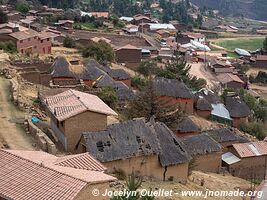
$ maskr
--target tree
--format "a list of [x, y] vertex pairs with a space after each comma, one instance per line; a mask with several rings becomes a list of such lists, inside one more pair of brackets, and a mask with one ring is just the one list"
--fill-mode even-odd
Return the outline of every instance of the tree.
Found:
[[150, 60], [146, 61], [142, 61], [137, 69], [138, 72], [143, 75], [147, 77], [156, 73], [158, 70], [157, 66], [154, 60]]
[[1, 49], [8, 53], [16, 53], [17, 51], [17, 49], [15, 43], [12, 41], [8, 41], [4, 42], [0, 42], [0, 49]]
[[115, 61], [114, 60], [114, 56], [115, 58], [114, 52], [111, 46], [107, 43], [103, 41], [98, 41], [100, 42], [93, 42], [87, 47], [82, 50], [82, 56], [86, 58], [91, 57], [89, 58], [93, 58], [99, 62], [103, 64], [104, 63], [108, 61], [109, 62]]
[[263, 43], [263, 48], [266, 52], [267, 50], [267, 37], [266, 37]]
[[76, 46], [75, 41], [74, 39], [68, 36], [67, 35], [63, 42], [63, 46], [69, 48], [74, 48]]
[[4, 13], [1, 9], [0, 12], [0, 24], [5, 23], [7, 23], [8, 20], [7, 15], [8, 14]]
[[19, 1], [21, 2], [17, 2], [16, 6], [16, 10], [20, 12], [25, 14], [29, 11], [30, 7], [27, 1]]
[[114, 108], [116, 105], [118, 101], [118, 97], [117, 96], [116, 91], [113, 87], [109, 86], [101, 88], [100, 92], [98, 94], [99, 98], [103, 100], [108, 106], [109, 104], [109, 106]]
[[153, 86], [153, 84], [152, 80], [149, 80], [146, 87], [140, 92], [136, 96], [133, 100], [130, 101], [125, 113], [127, 118], [130, 119], [136, 118], [143, 117], [148, 121], [151, 117], [155, 117], [155, 120], [158, 121], [165, 123], [169, 128], [174, 129], [178, 122], [182, 114], [182, 111], [178, 105], [171, 104], [171, 103], [167, 101], [161, 100], [156, 96]]

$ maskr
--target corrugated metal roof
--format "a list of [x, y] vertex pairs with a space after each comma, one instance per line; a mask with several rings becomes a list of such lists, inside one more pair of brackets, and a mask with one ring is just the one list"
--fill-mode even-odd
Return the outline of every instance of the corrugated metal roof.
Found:
[[212, 115], [223, 118], [227, 119], [232, 120], [230, 116], [230, 113], [229, 112], [224, 105], [225, 104], [220, 103], [218, 104], [211, 104], [213, 109], [211, 113]]
[[228, 153], [224, 153], [222, 156], [222, 160], [228, 164], [230, 165], [236, 163], [240, 161], [240, 159], [236, 156], [230, 152], [226, 152]]
[[263, 141], [259, 141], [257, 142], [246, 143], [238, 144], [233, 144], [233, 146], [236, 151], [241, 158], [245, 157], [249, 157], [258, 156], [267, 155], [267, 142]]

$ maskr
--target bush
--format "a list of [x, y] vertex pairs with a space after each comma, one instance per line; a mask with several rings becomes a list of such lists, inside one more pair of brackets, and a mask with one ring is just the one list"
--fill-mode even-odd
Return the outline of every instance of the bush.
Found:
[[114, 52], [111, 46], [105, 42], [103, 41], [101, 41], [97, 43], [95, 42], [93, 42], [87, 47], [82, 50], [82, 56], [86, 58], [91, 57], [89, 58], [93, 58], [96, 60], [101, 63], [104, 63], [108, 61], [110, 62], [114, 61], [115, 56], [114, 53]]
[[147, 84], [147, 79], [143, 78], [140, 76], [136, 76], [132, 78], [131, 82], [132, 86], [137, 88], [139, 89], [143, 89]]
[[99, 98], [101, 98], [105, 103], [111, 107], [115, 107], [118, 101], [118, 97], [117, 96], [116, 91], [113, 87], [109, 86], [101, 88], [101, 90], [98, 94]]
[[258, 122], [254, 121], [254, 122], [245, 123], [241, 124], [240, 129], [240, 130], [249, 134], [256, 137], [257, 139], [261, 140], [265, 138], [266, 136], [265, 128], [263, 123], [262, 122]]
[[17, 51], [15, 43], [12, 41], [8, 41], [6, 42], [0, 42], [0, 49], [1, 49], [8, 53], [16, 53]]
[[75, 41], [74, 39], [68, 36], [64, 39], [63, 44], [63, 46], [69, 48], [74, 48], [76, 46]]

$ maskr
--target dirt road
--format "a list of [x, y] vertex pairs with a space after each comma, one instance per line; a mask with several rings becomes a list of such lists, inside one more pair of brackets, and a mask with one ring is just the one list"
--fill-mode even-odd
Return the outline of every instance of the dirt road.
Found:
[[215, 76], [207, 69], [205, 69], [205, 67], [203, 63], [190, 63], [191, 67], [190, 72], [190, 74], [197, 77], [197, 78], [201, 78], [206, 80], [207, 82], [207, 87], [211, 89], [217, 86], [218, 84], [218, 82]]
[[14, 106], [10, 100], [9, 85], [9, 80], [0, 77], [0, 132], [0, 148], [20, 149], [21, 150], [35, 150], [35, 147], [33, 147], [34, 142], [33, 138], [29, 135], [26, 134], [23, 129], [17, 122], [23, 122], [24, 118], [24, 114], [22, 112], [18, 111], [16, 107]]

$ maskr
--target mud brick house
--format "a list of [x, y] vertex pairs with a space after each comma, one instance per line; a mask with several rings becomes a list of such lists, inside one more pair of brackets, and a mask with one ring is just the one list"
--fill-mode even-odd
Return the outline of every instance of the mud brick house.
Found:
[[227, 88], [238, 89], [245, 88], [246, 85], [244, 81], [240, 79], [237, 75], [230, 73], [224, 73], [217, 76], [218, 81], [221, 83], [221, 84], [223, 88]]
[[224, 152], [229, 150], [229, 148], [231, 148], [233, 144], [242, 143], [244, 143], [249, 142], [249, 138], [248, 140], [245, 136], [241, 136], [240, 134], [236, 133], [234, 129], [230, 128], [217, 128], [212, 130], [204, 131], [211, 137], [221, 145], [224, 151]]
[[74, 21], [70, 20], [60, 20], [56, 23], [54, 24], [61, 28], [73, 29], [73, 27]]
[[171, 36], [170, 32], [167, 30], [158, 30], [156, 31], [158, 38], [163, 39], [161, 38], [165, 38], [165, 39]]
[[168, 79], [160, 77], [156, 77], [153, 81], [153, 88], [155, 92], [155, 95], [161, 100], [169, 103], [178, 105], [184, 112], [188, 114], [192, 114], [193, 112], [193, 95], [190, 90], [183, 82], [179, 82], [178, 80], [174, 79]]
[[200, 130], [200, 129], [197, 124], [196, 124], [188, 117], [183, 117], [178, 123], [177, 127], [176, 128], [176, 136], [181, 137], [193, 135], [199, 134]]
[[227, 98], [226, 96], [225, 103], [226, 107], [229, 112], [231, 117], [233, 120], [233, 126], [236, 127], [241, 127], [239, 126], [243, 123], [246, 123], [248, 120], [249, 115], [251, 115], [251, 111], [247, 105], [243, 100], [241, 100], [239, 96], [228, 96]]
[[123, 28], [123, 31], [129, 34], [136, 34], [138, 31], [138, 26], [130, 24], [128, 24], [128, 26], [127, 24], [125, 28]]
[[253, 178], [257, 180], [263, 180], [265, 175], [266, 167], [267, 145], [266, 141], [257, 141], [259, 142], [254, 142], [234, 144], [230, 151], [231, 153], [240, 159], [240, 161], [226, 165], [227, 166], [230, 173], [234, 176], [250, 180]]
[[109, 172], [123, 171], [125, 174], [129, 174], [133, 171], [142, 176], [150, 177], [159, 180], [164, 180], [173, 179], [184, 183], [187, 181], [188, 171], [188, 163], [191, 158], [187, 153], [183, 144], [167, 127], [164, 123], [156, 123], [152, 120], [146, 123], [144, 119], [135, 119], [133, 120], [108, 126], [106, 130], [95, 132], [88, 132], [84, 133], [79, 146], [79, 150], [83, 151], [87, 151], [107, 167]]
[[138, 66], [141, 61], [142, 55], [141, 48], [138, 48], [132, 45], [128, 44], [129, 45], [126, 45], [117, 49], [116, 48], [115, 55], [116, 53], [117, 62], [121, 63], [125, 63], [126, 66]]
[[192, 157], [193, 158], [191, 162], [192, 168], [192, 170], [197, 170], [205, 172], [210, 172], [217, 173], [220, 171], [221, 163], [221, 157], [222, 153], [220, 144], [218, 143], [206, 134], [202, 134], [200, 135], [190, 136], [181, 138], [182, 142], [185, 144], [186, 150]]
[[136, 25], [138, 25], [142, 23], [152, 23], [152, 20], [148, 17], [144, 15], [139, 14], [134, 16], [133, 17], [133, 23]]
[[5, 200], [10, 199], [15, 200], [38, 199], [78, 200], [84, 200], [88, 199], [93, 200], [104, 200], [104, 197], [94, 197], [92, 194], [92, 190], [96, 188], [103, 192], [109, 187], [110, 182], [117, 180], [113, 177], [104, 173], [106, 169], [104, 166], [87, 153], [82, 154], [59, 157], [40, 151], [3, 150], [0, 150], [1, 163], [0, 170], [1, 175], [0, 194], [0, 199]]
[[186, 44], [191, 42], [192, 41], [199, 42], [203, 44], [205, 43], [206, 39], [205, 35], [204, 35], [200, 33], [186, 32], [184, 33], [178, 34], [177, 37], [177, 42], [180, 44]]
[[120, 81], [127, 85], [129, 88], [131, 85], [131, 80], [130, 76], [127, 72], [122, 69], [112, 69], [108, 74], [116, 81]]
[[198, 101], [197, 99], [196, 104], [195, 106], [197, 115], [202, 117], [205, 118], [209, 118], [211, 116], [212, 106], [205, 98], [202, 97], [204, 96], [199, 96]]
[[108, 19], [109, 17], [109, 12], [90, 12], [89, 15], [94, 16], [92, 17], [99, 18]]
[[16, 22], [20, 21], [21, 17], [21, 13], [17, 12], [11, 12], [7, 14], [8, 22]]
[[31, 30], [26, 30], [28, 31], [24, 31], [14, 32], [9, 35], [11, 40], [13, 40], [15, 42], [17, 49], [17, 51], [21, 53], [22, 54], [28, 54], [26, 53], [32, 54], [36, 53], [37, 54], [50, 54], [51, 52], [51, 47], [52, 45], [51, 40], [51, 36], [49, 33], [45, 32], [39, 33], [35, 31]]
[[224, 61], [216, 59], [211, 62], [211, 66], [210, 66], [212, 71], [216, 73], [232, 73], [234, 70], [235, 69], [229, 61]]
[[89, 131], [97, 131], [104, 130], [107, 125], [107, 117], [110, 115], [116, 115], [118, 114], [109, 107], [99, 98], [97, 96], [81, 92], [74, 90], [69, 90], [62, 93], [52, 96], [45, 98], [43, 103], [47, 106], [49, 112], [51, 124], [51, 128], [60, 142], [61, 142], [65, 150], [73, 152], [81, 136], [82, 132]]
[[255, 61], [252, 65], [255, 67], [260, 68], [267, 68], [267, 55], [257, 55], [255, 59]]

